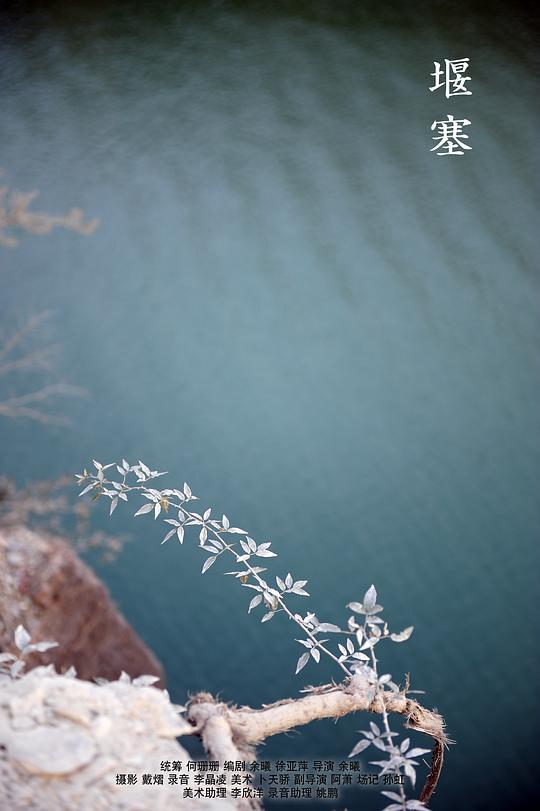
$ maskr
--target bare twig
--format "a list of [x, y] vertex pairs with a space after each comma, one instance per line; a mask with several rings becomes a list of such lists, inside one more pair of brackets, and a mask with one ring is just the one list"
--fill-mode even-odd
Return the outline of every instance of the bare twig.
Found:
[[49, 413], [39, 408], [38, 404], [48, 403], [53, 398], [57, 396], [85, 396], [86, 391], [79, 387], [61, 383], [44, 386], [34, 391], [16, 397], [12, 397], [0, 402], [0, 416], [11, 417], [26, 417], [47, 424], [64, 424], [70, 421], [62, 415]]
[[[12, 370], [10, 368], [15, 368], [20, 359], [11, 357], [14, 351], [29, 335], [33, 333], [50, 318], [50, 311], [43, 311], [30, 317], [22, 327], [13, 333], [4, 343], [0, 350], [0, 375]], [[29, 356], [24, 355], [23, 360]]]
[[19, 489], [9, 477], [0, 476], [0, 528], [15, 529], [22, 526], [34, 527], [42, 532], [58, 534], [67, 537], [78, 552], [83, 553], [91, 549], [99, 550], [103, 561], [113, 561], [126, 543], [126, 536], [116, 536], [100, 530], [92, 530], [90, 523], [90, 506], [80, 500], [74, 504], [68, 493], [68, 488], [72, 482], [72, 476], [63, 476], [56, 479], [39, 480], [30, 482]]
[[6, 186], [0, 186], [0, 245], [11, 248], [18, 246], [18, 238], [6, 232], [7, 228], [19, 228], [33, 234], [40, 235], [48, 234], [56, 227], [61, 227], [85, 235], [92, 235], [97, 228], [99, 223], [98, 219], [85, 221], [83, 211], [78, 208], [72, 208], [64, 215], [51, 215], [30, 210], [29, 206], [38, 195], [37, 191], [23, 193]]
[[[25, 352], [25, 342], [31, 339], [37, 340], [37, 332], [50, 317], [50, 312], [44, 311], [29, 318], [24, 325], [13, 333], [0, 348], [0, 378], [16, 373], [50, 369], [55, 346], [40, 346]], [[46, 424], [64, 424], [69, 421], [61, 414], [50, 413], [46, 407], [54, 398], [69, 396], [85, 396], [85, 390], [79, 387], [57, 382], [42, 386], [23, 394], [0, 399], [0, 416], [14, 418], [26, 418]]]

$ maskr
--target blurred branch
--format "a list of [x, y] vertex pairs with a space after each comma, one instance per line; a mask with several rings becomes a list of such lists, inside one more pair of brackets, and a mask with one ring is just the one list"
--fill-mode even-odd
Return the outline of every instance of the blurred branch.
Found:
[[36, 390], [17, 397], [12, 397], [0, 402], [0, 416], [20, 418], [25, 417], [46, 424], [65, 424], [70, 421], [63, 415], [48, 413], [37, 406], [40, 404], [47, 403], [56, 396], [83, 396], [87, 393], [82, 388], [61, 383], [44, 386]]
[[[37, 331], [50, 318], [50, 312], [44, 311], [29, 318], [25, 324], [8, 337], [0, 348], [0, 379], [14, 373], [22, 373], [51, 370], [56, 347], [52, 345], [42, 346], [25, 351], [25, 343], [31, 339], [38, 340]], [[79, 387], [60, 382], [43, 385], [19, 395], [7, 396], [0, 391], [0, 417], [25, 418], [47, 424], [64, 424], [69, 422], [64, 415], [47, 411], [50, 403], [59, 397], [74, 396], [85, 396], [85, 390]]]
[[72, 208], [64, 215], [54, 215], [33, 211], [29, 207], [38, 195], [38, 191], [21, 192], [6, 186], [0, 186], [0, 245], [12, 248], [17, 246], [19, 242], [18, 238], [5, 231], [10, 228], [18, 228], [33, 234], [40, 235], [48, 234], [56, 227], [61, 227], [83, 235], [92, 235], [98, 227], [99, 219], [85, 220], [83, 211], [78, 208]]
[[33, 351], [20, 356], [14, 356], [15, 351], [28, 336], [49, 319], [50, 315], [49, 311], [44, 311], [29, 318], [27, 322], [8, 339], [0, 349], [0, 375], [6, 374], [13, 371], [25, 371], [35, 369], [45, 369], [50, 368], [50, 363], [53, 347], [41, 347]]
[[[100, 222], [96, 219], [85, 221], [82, 210], [74, 207], [64, 215], [51, 215], [30, 210], [30, 205], [38, 195], [37, 191], [22, 193], [5, 185], [0, 187], [0, 246], [17, 247], [18, 239], [5, 231], [10, 228], [19, 228], [30, 233], [42, 235], [50, 233], [55, 227], [62, 227], [86, 235], [93, 234]], [[47, 424], [62, 424], [68, 421], [63, 415], [48, 412], [47, 408], [54, 397], [81, 396], [85, 394], [84, 389], [59, 382], [46, 384], [20, 395], [7, 396], [0, 393], [0, 417], [25, 418]], [[49, 318], [49, 313], [43, 312], [28, 319], [27, 323], [8, 338], [0, 349], [0, 378], [15, 373], [51, 369], [54, 346], [39, 346], [29, 351], [20, 351], [22, 345]]]
[[[50, 412], [48, 407], [58, 398], [86, 395], [85, 389], [61, 382], [46, 382], [20, 394], [6, 393], [10, 376], [51, 370], [56, 349], [55, 345], [42, 345], [38, 331], [51, 317], [47, 310], [30, 317], [20, 328], [0, 342], [0, 378], [2, 385], [0, 392], [0, 417], [19, 418], [23, 417], [45, 424], [64, 424], [69, 421], [64, 415]], [[75, 545], [79, 551], [101, 546], [105, 551], [104, 558], [112, 559], [122, 547], [122, 540], [101, 532], [89, 532], [88, 507], [79, 503], [74, 507], [64, 491], [72, 479], [65, 477], [51, 481], [38, 481], [18, 490], [13, 482], [5, 477], [0, 477], [0, 526], [7, 527], [25, 525], [30, 526], [38, 519], [40, 528], [61, 532], [66, 518], [72, 517], [73, 525], [67, 533], [77, 539]], [[82, 209], [73, 208], [63, 215], [51, 215], [31, 210], [30, 206], [38, 195], [37, 191], [23, 193], [4, 185], [0, 187], [0, 246], [17, 247], [18, 238], [6, 230], [13, 228], [39, 235], [48, 234], [57, 226], [85, 235], [93, 234], [98, 226], [98, 219], [84, 221]], [[28, 341], [35, 341], [37, 346], [28, 348]]]
[[53, 480], [42, 480], [34, 481], [18, 489], [13, 480], [5, 476], [0, 476], [0, 528], [15, 528], [22, 525], [63, 535], [69, 537], [78, 552], [84, 552], [90, 549], [101, 549], [103, 561], [111, 561], [117, 556], [126, 541], [126, 536], [116, 536], [100, 531], [92, 531], [90, 527], [90, 506], [79, 500], [74, 504], [68, 489], [72, 484], [73, 480], [71, 476], [65, 475]]

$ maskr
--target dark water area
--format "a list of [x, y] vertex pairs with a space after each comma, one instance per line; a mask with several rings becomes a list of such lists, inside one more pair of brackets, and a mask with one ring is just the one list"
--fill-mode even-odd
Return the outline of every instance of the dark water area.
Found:
[[[398, 682], [409, 671], [427, 706], [440, 708], [454, 740], [432, 808], [436, 810], [532, 808], [538, 725], [539, 366], [537, 181], [538, 147], [536, 22], [526, 4], [300, 2], [113, 4], [7, 4], [0, 14], [1, 183], [41, 193], [33, 207], [55, 214], [77, 205], [101, 224], [89, 238], [59, 229], [44, 237], [21, 233], [18, 248], [0, 248], [0, 318], [5, 335], [35, 312], [52, 311], [44, 340], [58, 343], [57, 376], [87, 390], [89, 396], [60, 404], [72, 423], [62, 428], [7, 418], [0, 422], [0, 470], [20, 482], [79, 471], [94, 458], [107, 462], [124, 457], [170, 472], [168, 483], [188, 481], [205, 506], [211, 506], [279, 551], [274, 573], [309, 580], [310, 600], [297, 604], [328, 622], [345, 622], [348, 601], [359, 600], [373, 581], [392, 628], [416, 626], [411, 640], [379, 654]], [[296, 694], [303, 685], [340, 677], [326, 665], [310, 665], [295, 679], [296, 635], [280, 616], [263, 625], [246, 612], [249, 594], [214, 567], [201, 578], [197, 542], [160, 545], [161, 527], [145, 517], [133, 521], [131, 504], [108, 518], [100, 504], [94, 511], [95, 525], [132, 536], [115, 565], [96, 564], [122, 611], [166, 665], [172, 698], [183, 702], [188, 691], [207, 690], [233, 702], [258, 705]], [[366, 721], [358, 717], [319, 723], [267, 742], [260, 754], [269, 758], [345, 758]], [[470, 152], [459, 158], [432, 154], [431, 123], [449, 113], [469, 119]], [[469, 57], [472, 96], [451, 98], [429, 91], [433, 61]], [[340, 801], [339, 808], [381, 808], [379, 793], [368, 790]], [[16, 390], [27, 382], [19, 377], [8, 382]]]

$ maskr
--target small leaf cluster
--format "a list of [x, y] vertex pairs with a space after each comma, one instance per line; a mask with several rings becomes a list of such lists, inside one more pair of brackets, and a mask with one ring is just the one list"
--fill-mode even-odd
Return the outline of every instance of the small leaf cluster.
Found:
[[57, 647], [57, 643], [51, 641], [31, 642], [31, 637], [29, 633], [23, 625], [19, 624], [16, 629], [14, 635], [14, 642], [19, 652], [18, 656], [9, 652], [0, 653], [0, 675], [7, 675], [12, 678], [17, 678], [21, 676], [26, 664], [25, 657], [34, 652], [44, 652], [52, 648]]

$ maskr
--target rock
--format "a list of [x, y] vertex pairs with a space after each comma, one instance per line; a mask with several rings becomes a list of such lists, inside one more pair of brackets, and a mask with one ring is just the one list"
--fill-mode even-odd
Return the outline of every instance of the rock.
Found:
[[53, 663], [60, 672], [74, 665], [79, 678], [90, 680], [99, 676], [113, 681], [124, 671], [133, 677], [148, 674], [158, 676], [164, 687], [164, 671], [159, 661], [133, 630], [115, 606], [106, 588], [88, 566], [84, 564], [70, 545], [61, 539], [20, 527], [0, 530], [0, 651], [16, 652], [13, 641], [15, 628], [21, 623], [29, 632], [33, 641], [52, 640], [59, 646], [41, 654], [28, 656], [28, 666]]
[[14, 734], [7, 737], [10, 758], [23, 769], [28, 772], [56, 777], [69, 774], [89, 764], [95, 758], [97, 749], [90, 733], [82, 729], [78, 730], [52, 729], [44, 727], [30, 730], [22, 730], [15, 728]]
[[[237, 807], [231, 799], [184, 799], [182, 787], [168, 783], [166, 773], [163, 785], [142, 782], [142, 774], [160, 774], [162, 761], [179, 761], [185, 765], [192, 757], [174, 738], [193, 730], [170, 702], [166, 693], [154, 687], [137, 686], [124, 680], [101, 685], [57, 674], [52, 667], [37, 667], [18, 679], [0, 676], [0, 808], [16, 811], [156, 811], [233, 811]], [[138, 774], [136, 784], [117, 785], [117, 775]]]

